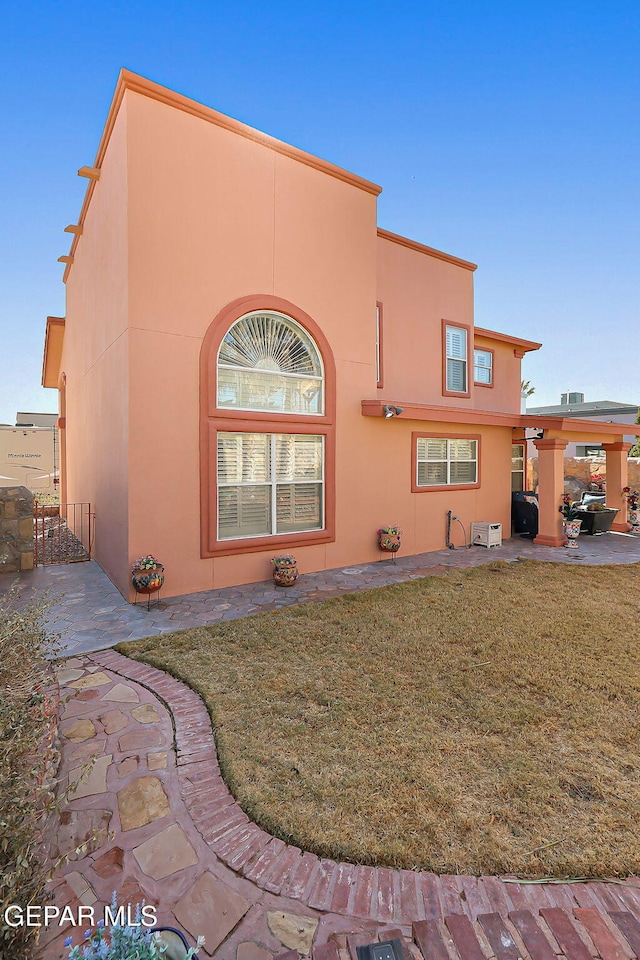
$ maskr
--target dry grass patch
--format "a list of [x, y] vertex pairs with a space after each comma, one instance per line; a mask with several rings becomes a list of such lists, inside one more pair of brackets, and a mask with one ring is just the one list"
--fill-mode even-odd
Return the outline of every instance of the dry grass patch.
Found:
[[638, 644], [638, 568], [634, 566], [582, 567], [524, 561], [483, 566], [233, 621], [121, 645], [122, 652], [163, 668], [189, 682], [203, 697], [211, 710], [224, 777], [247, 813], [266, 829], [317, 854], [355, 862], [458, 873], [512, 873], [529, 876], [606, 876], [636, 873], [640, 870], [640, 650]]

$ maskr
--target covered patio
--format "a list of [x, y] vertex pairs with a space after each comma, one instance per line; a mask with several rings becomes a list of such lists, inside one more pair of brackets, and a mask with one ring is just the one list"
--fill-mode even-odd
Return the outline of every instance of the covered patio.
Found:
[[626, 518], [626, 502], [621, 492], [628, 482], [628, 453], [632, 444], [623, 440], [624, 433], [629, 429], [628, 425], [613, 422], [605, 423], [598, 421], [534, 415], [520, 415], [521, 428], [538, 430], [539, 436], [532, 441], [538, 453], [538, 484], [539, 529], [533, 543], [551, 547], [563, 546], [566, 542], [563, 530], [563, 518], [559, 508], [564, 491], [565, 451], [570, 442], [585, 442], [602, 445], [605, 451], [607, 483], [606, 503], [608, 507], [617, 508], [619, 512], [611, 530], [620, 533], [627, 533], [631, 528]]

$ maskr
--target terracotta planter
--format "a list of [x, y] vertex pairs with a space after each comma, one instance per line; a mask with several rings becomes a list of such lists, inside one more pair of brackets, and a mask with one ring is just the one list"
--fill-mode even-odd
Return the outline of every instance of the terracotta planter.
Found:
[[298, 571], [297, 564], [274, 564], [273, 575], [274, 585], [284, 587], [293, 585], [298, 578]]
[[401, 548], [401, 538], [399, 534], [379, 534], [379, 547], [381, 551], [395, 553]]
[[564, 533], [567, 538], [567, 542], [566, 547], [574, 549], [578, 547], [577, 538], [579, 536], [581, 528], [581, 520], [579, 519], [570, 520], [564, 519]]
[[131, 575], [131, 581], [136, 593], [136, 601], [138, 593], [147, 596], [149, 609], [151, 595], [159, 592], [163, 585], [164, 581], [164, 567], [161, 563], [157, 563], [154, 567], [139, 569], [134, 566]]

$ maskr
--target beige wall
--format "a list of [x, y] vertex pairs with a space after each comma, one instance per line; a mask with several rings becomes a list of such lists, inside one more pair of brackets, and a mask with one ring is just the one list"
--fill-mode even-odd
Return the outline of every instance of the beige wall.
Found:
[[128, 445], [129, 395], [127, 175], [127, 111], [125, 103], [119, 112], [85, 222], [67, 284], [67, 302], [65, 332], [61, 369], [66, 378], [65, 446], [66, 450], [66, 496], [69, 502], [89, 501], [95, 509], [95, 558], [121, 589], [125, 586], [128, 549]]
[[0, 425], [0, 486], [24, 486], [33, 492], [57, 493], [57, 487], [54, 483], [54, 464], [55, 428], [37, 427], [15, 427]]

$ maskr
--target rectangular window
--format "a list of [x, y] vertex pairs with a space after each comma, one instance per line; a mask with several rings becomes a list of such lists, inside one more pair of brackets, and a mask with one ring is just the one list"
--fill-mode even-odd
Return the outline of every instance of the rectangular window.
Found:
[[474, 383], [484, 386], [489, 386], [493, 385], [493, 351], [489, 350], [474, 349]]
[[376, 373], [377, 387], [380, 388], [383, 386], [383, 359], [382, 350], [383, 330], [382, 303], [378, 302], [376, 305]]
[[445, 358], [446, 380], [446, 392], [468, 394], [468, 381], [467, 366], [468, 362], [467, 345], [467, 327], [452, 326], [447, 324], [445, 328]]
[[322, 436], [303, 434], [220, 433], [217, 437], [218, 533], [218, 540], [225, 540], [293, 533], [324, 529], [324, 445]]
[[418, 437], [416, 451], [416, 487], [428, 487], [476, 485], [478, 481], [478, 439], [457, 439]]
[[512, 444], [511, 467], [511, 487], [512, 491], [524, 491], [525, 487], [525, 448], [524, 444]]

